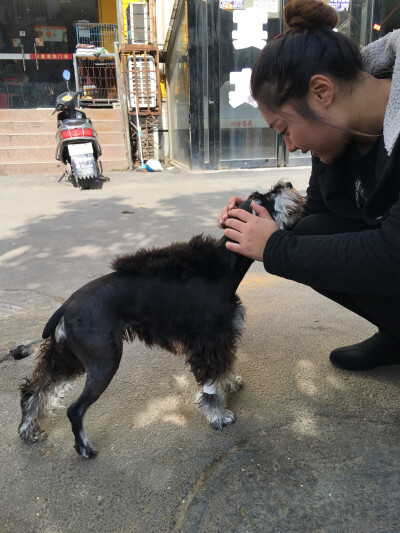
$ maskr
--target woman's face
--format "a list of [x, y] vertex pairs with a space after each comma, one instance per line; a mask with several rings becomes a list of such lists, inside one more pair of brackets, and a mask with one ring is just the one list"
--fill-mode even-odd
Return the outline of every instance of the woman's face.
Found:
[[281, 109], [281, 113], [272, 112], [259, 107], [261, 114], [271, 128], [272, 127], [279, 133], [283, 135], [287, 148], [290, 153], [300, 149], [304, 153], [311, 151], [313, 155], [317, 157], [327, 164], [331, 164], [343, 153], [348, 141], [348, 135], [340, 129], [325, 124], [337, 124], [337, 120], [333, 120], [329, 115], [323, 116], [319, 113], [321, 120], [312, 121], [302, 116], [289, 104], [285, 104]]

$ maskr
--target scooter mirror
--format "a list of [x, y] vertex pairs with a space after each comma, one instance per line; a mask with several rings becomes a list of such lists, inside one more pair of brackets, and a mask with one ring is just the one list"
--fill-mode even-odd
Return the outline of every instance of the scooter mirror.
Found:
[[69, 81], [71, 76], [70, 72], [68, 70], [64, 70], [63, 73], [63, 78], [65, 81]]

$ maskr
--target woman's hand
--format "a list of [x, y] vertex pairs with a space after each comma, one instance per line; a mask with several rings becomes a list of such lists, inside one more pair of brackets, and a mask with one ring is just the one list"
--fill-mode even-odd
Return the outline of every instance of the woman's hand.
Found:
[[225, 228], [224, 235], [235, 242], [228, 241], [226, 244], [227, 249], [238, 253], [248, 257], [254, 260], [263, 261], [263, 255], [266, 244], [270, 236], [279, 229], [279, 227], [265, 208], [260, 206], [256, 203], [252, 201], [252, 207], [258, 216], [252, 214], [244, 210], [235, 208], [228, 210], [228, 217], [224, 222]]
[[224, 228], [225, 222], [229, 215], [228, 214], [229, 210], [233, 209], [239, 205], [244, 199], [243, 197], [242, 197], [233, 196], [229, 198], [228, 203], [222, 210], [219, 214], [218, 217], [218, 227], [220, 228]]

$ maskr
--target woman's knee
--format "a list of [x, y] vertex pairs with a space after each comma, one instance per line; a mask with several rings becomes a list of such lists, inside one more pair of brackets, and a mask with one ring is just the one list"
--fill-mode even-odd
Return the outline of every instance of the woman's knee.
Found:
[[368, 229], [368, 226], [363, 222], [359, 220], [345, 218], [329, 212], [327, 213], [319, 213], [310, 215], [303, 218], [296, 224], [292, 230], [297, 235], [329, 235], [333, 234], [357, 232]]

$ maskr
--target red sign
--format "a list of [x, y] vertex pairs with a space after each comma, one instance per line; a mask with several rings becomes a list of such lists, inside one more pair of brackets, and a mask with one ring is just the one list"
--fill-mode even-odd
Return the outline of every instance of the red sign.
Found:
[[36, 57], [35, 54], [29, 54], [31, 60], [32, 59], [33, 60], [37, 58], [39, 60], [72, 60], [72, 54], [64, 53], [38, 53]]
[[229, 125], [230, 128], [248, 128], [253, 126], [253, 124], [251, 120], [245, 121], [247, 120], [242, 120], [244, 121], [231, 121]]

